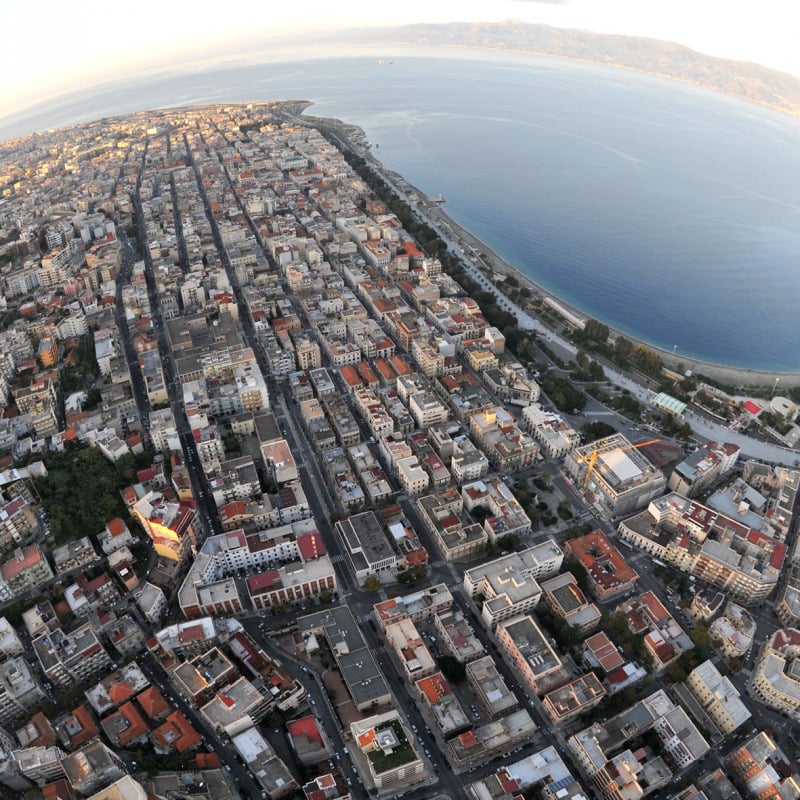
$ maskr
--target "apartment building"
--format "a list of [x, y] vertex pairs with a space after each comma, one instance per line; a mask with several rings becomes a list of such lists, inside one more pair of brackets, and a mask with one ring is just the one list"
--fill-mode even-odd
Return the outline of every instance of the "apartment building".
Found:
[[793, 628], [783, 628], [775, 631], [764, 643], [757, 657], [747, 686], [752, 696], [764, 704], [796, 719], [800, 719], [800, 678], [798, 674], [800, 651], [800, 630]]
[[415, 782], [425, 769], [421, 756], [416, 751], [413, 735], [403, 727], [398, 711], [393, 709], [387, 712], [350, 723], [350, 732], [356, 751], [361, 756], [356, 762], [364, 765], [369, 782], [379, 790], [399, 789]]
[[447, 612], [452, 608], [453, 596], [446, 584], [439, 584], [407, 595], [391, 598], [376, 604], [373, 608], [373, 616], [383, 631], [387, 625], [407, 618], [415, 622], [422, 620], [431, 620], [440, 613]]
[[538, 564], [529, 550], [521, 553], [512, 553], [466, 571], [464, 575], [464, 590], [471, 597], [477, 601], [479, 594], [483, 597], [481, 616], [491, 630], [500, 622], [534, 610], [541, 599], [542, 591], [534, 576]]
[[67, 633], [59, 628], [43, 633], [31, 642], [46, 679], [63, 688], [68, 688], [75, 683], [87, 680], [110, 667], [111, 659], [96, 635], [90, 621]]
[[602, 615], [599, 609], [594, 603], [590, 603], [580, 588], [574, 576], [569, 571], [541, 582], [542, 597], [555, 616], [581, 633], [585, 633], [592, 629], [599, 624]]
[[740, 448], [736, 445], [729, 443], [709, 442], [697, 449], [675, 467], [669, 478], [667, 485], [668, 489], [684, 496], [692, 498], [699, 496], [717, 480], [732, 471], [735, 466], [740, 453]]
[[555, 725], [559, 725], [569, 721], [586, 712], [601, 702], [607, 694], [606, 689], [597, 677], [594, 672], [588, 672], [563, 686], [548, 693], [542, 698], [542, 706], [550, 721]]
[[761, 603], [776, 587], [787, 552], [786, 545], [696, 501], [672, 493], [652, 501], [646, 510], [621, 522], [617, 533], [622, 540], [719, 589], [743, 605], [748, 606]]
[[741, 699], [738, 691], [727, 677], [723, 676], [711, 660], [707, 660], [692, 670], [686, 680], [686, 684], [700, 705], [716, 727], [723, 736], [730, 734], [752, 717], [751, 712]]
[[170, 501], [161, 492], [153, 490], [137, 501], [132, 510], [133, 514], [151, 540], [158, 555], [174, 561], [181, 561], [189, 557], [196, 543], [195, 520], [196, 510], [187, 504]]
[[569, 681], [569, 674], [556, 651], [555, 647], [530, 615], [520, 615], [509, 619], [500, 621], [495, 629], [495, 634], [501, 648], [515, 668], [518, 676], [533, 694], [541, 695]]
[[795, 772], [788, 768], [791, 761], [782, 751], [773, 738], [766, 731], [761, 731], [751, 738], [730, 754], [726, 762], [727, 772], [734, 784], [747, 799], [796, 797], [800, 795], [800, 779]]
[[489, 539], [482, 526], [474, 521], [464, 510], [462, 497], [455, 486], [435, 494], [427, 495], [417, 500], [417, 506], [422, 522], [431, 535], [443, 558], [447, 561], [467, 558], [481, 550]]
[[45, 555], [36, 543], [25, 547], [14, 550], [12, 556], [0, 566], [0, 576], [12, 595], [20, 594], [29, 588], [36, 587], [55, 576]]
[[407, 681], [411, 683], [431, 674], [436, 670], [436, 664], [412, 620], [407, 618], [390, 623], [384, 627], [387, 644], [394, 649], [396, 659], [402, 669]]
[[470, 432], [483, 450], [493, 467], [502, 473], [510, 472], [532, 466], [540, 458], [540, 448], [532, 438], [518, 427], [513, 416], [500, 405], [493, 408], [470, 416]]
[[522, 410], [522, 424], [533, 436], [540, 446], [543, 455], [549, 459], [563, 458], [576, 447], [580, 444], [580, 433], [573, 428], [558, 414], [554, 412], [544, 411], [539, 404], [533, 402]]

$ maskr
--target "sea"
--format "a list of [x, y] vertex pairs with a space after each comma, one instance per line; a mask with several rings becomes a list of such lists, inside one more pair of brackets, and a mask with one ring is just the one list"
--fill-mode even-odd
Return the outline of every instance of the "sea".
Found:
[[399, 50], [383, 60], [368, 56], [255, 63], [122, 82], [92, 91], [80, 91], [0, 121], [0, 138], [148, 108], [277, 99], [307, 99], [314, 103], [308, 113], [339, 118], [363, 128], [378, 159], [430, 195], [444, 195], [446, 212], [526, 275], [573, 306], [623, 332], [678, 355], [689, 369], [698, 359], [743, 368], [781, 372], [800, 371], [800, 119], [689, 84], [610, 66], [504, 52]]

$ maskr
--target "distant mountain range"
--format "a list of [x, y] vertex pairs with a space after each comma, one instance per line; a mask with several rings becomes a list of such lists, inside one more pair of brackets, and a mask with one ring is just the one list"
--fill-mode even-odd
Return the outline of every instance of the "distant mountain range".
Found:
[[351, 32], [352, 38], [366, 44], [398, 44], [476, 48], [525, 52], [619, 66], [689, 82], [793, 114], [800, 114], [800, 80], [790, 75], [749, 62], [731, 60], [706, 55], [679, 44], [648, 38], [593, 33], [588, 31], [565, 29], [511, 20], [497, 23], [469, 23], [421, 24], [381, 29], [365, 29]]

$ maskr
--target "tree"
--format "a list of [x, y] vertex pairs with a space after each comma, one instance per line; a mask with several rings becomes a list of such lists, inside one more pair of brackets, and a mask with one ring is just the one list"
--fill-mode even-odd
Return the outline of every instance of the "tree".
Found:
[[624, 337], [618, 336], [615, 341], [614, 346], [616, 360], [622, 365], [624, 365], [628, 363], [633, 353], [633, 345], [631, 341]]
[[600, 421], [593, 421], [580, 428], [586, 442], [592, 442], [609, 436], [616, 432], [616, 429], [604, 422]]
[[607, 341], [609, 334], [609, 330], [608, 326], [594, 319], [590, 319], [586, 321], [584, 328], [584, 333], [590, 338], [602, 344], [603, 344]]
[[380, 589], [381, 583], [379, 579], [376, 576], [372, 575], [367, 577], [364, 581], [363, 586], [363, 590], [371, 592], [376, 592]]

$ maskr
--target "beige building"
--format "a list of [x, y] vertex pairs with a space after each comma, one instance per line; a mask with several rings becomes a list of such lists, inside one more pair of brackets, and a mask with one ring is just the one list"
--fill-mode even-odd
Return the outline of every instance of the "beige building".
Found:
[[800, 719], [800, 645], [800, 630], [793, 628], [785, 628], [778, 630], [766, 640], [759, 654], [747, 685], [752, 696], [764, 704], [796, 719]]
[[541, 695], [563, 684], [569, 679], [569, 675], [553, 645], [531, 616], [523, 615], [499, 622], [494, 632], [500, 645], [514, 666], [520, 679], [534, 694]]
[[386, 626], [385, 631], [387, 644], [393, 648], [397, 660], [401, 666], [407, 680], [411, 683], [431, 674], [436, 670], [436, 663], [423, 641], [414, 623], [409, 619], [404, 619]]
[[371, 785], [378, 789], [405, 788], [422, 778], [424, 767], [422, 759], [415, 749], [413, 736], [403, 727], [398, 712], [393, 709], [388, 712], [370, 717], [351, 723], [350, 730], [354, 745], [352, 754], [366, 779], [365, 786]]
[[522, 551], [512, 553], [464, 572], [464, 591], [477, 602], [482, 595], [481, 616], [492, 629], [502, 620], [524, 614], [536, 608], [543, 593], [537, 579], [557, 573], [563, 561], [563, 552], [554, 540], [550, 539]]
[[740, 698], [739, 693], [728, 677], [723, 677], [711, 660], [707, 660], [691, 671], [685, 683], [721, 734], [728, 735], [738, 728], [751, 717], [750, 711]]

